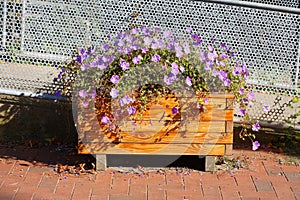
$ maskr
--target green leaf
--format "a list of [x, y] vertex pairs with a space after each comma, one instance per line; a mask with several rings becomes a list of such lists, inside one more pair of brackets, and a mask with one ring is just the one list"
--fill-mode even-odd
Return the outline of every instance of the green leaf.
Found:
[[294, 97], [292, 100], [293, 103], [295, 103], [299, 102], [299, 98], [298, 97]]

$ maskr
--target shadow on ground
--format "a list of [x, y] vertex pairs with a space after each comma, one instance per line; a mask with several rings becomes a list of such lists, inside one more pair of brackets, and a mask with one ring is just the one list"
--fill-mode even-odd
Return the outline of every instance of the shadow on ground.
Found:
[[[0, 157], [5, 158], [13, 158], [30, 162], [34, 164], [45, 165], [54, 165], [59, 164], [72, 166], [86, 163], [85, 168], [92, 168], [92, 163], [95, 163], [95, 158], [91, 155], [81, 155], [77, 154], [77, 134], [72, 115], [71, 105], [67, 103], [57, 103], [47, 100], [40, 100], [22, 97], [0, 96]], [[146, 167], [181, 167], [204, 171], [204, 158], [197, 156], [176, 156], [126, 155], [108, 155], [108, 166], [113, 167], [121, 166], [124, 167], [135, 167], [139, 166]], [[299, 142], [293, 140], [292, 134], [285, 136], [277, 133], [273, 129], [273, 135], [266, 131], [258, 134], [258, 139], [261, 143], [261, 150], [271, 151], [293, 155], [300, 155], [300, 147]], [[239, 127], [235, 127], [234, 132], [234, 149], [251, 150], [251, 141], [245, 142], [238, 138]]]

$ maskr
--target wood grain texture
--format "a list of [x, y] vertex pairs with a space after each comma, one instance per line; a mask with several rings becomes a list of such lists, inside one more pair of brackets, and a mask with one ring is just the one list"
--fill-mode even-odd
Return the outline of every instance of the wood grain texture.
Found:
[[[200, 110], [194, 110], [190, 108], [195, 108], [195, 102], [191, 104], [182, 102], [189, 102], [181, 97], [176, 99], [173, 95], [167, 98], [159, 98], [149, 106], [147, 110], [140, 116], [138, 112], [133, 116], [121, 116], [122, 120], [117, 123], [120, 129], [118, 142], [111, 138], [109, 133], [104, 132], [103, 126], [94, 111], [86, 111], [84, 117], [78, 118], [78, 122], [85, 125], [78, 127], [79, 135], [79, 153], [86, 154], [86, 153], [99, 154], [121, 154], [125, 153], [136, 154], [178, 155], [180, 154], [193, 155], [224, 155], [226, 150], [229, 152], [233, 142], [233, 95], [223, 94], [214, 94], [208, 96], [208, 104], [203, 105], [204, 109]], [[179, 107], [179, 113], [172, 113], [172, 107]]]
[[111, 143], [91, 143], [89, 144], [84, 144], [84, 147], [79, 148], [78, 152], [82, 154], [137, 154], [160, 155], [224, 155], [225, 151], [225, 145], [219, 144], [214, 145], [204, 144], [171, 144], [173, 145], [167, 144], [144, 144], [134, 143], [136, 144], [124, 143], [115, 144]]

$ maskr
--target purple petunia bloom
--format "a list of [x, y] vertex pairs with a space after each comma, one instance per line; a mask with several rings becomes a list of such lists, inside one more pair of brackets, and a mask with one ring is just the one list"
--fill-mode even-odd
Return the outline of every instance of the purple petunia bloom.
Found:
[[151, 60], [154, 62], [159, 62], [161, 58], [158, 54], [155, 54], [153, 55]]
[[170, 65], [172, 66], [171, 71], [175, 76], [179, 73], [178, 65], [174, 62]]
[[121, 60], [119, 64], [121, 67], [123, 71], [128, 70], [130, 68], [130, 64], [125, 61], [126, 60]]
[[139, 29], [137, 28], [133, 28], [132, 30], [131, 28], [131, 33], [135, 35], [139, 34]]
[[117, 84], [118, 83], [120, 79], [118, 75], [112, 75], [112, 78], [111, 76], [110, 80], [113, 84]]
[[260, 143], [258, 141], [254, 141], [252, 144], [252, 149], [253, 151], [257, 150], [260, 146]]
[[220, 43], [220, 47], [224, 47], [225, 49], [226, 45], [226, 44], [222, 42]]
[[190, 37], [194, 40], [193, 45], [197, 46], [195, 45], [200, 45], [202, 42], [201, 38], [197, 35], [195, 34], [194, 34]]
[[137, 56], [133, 58], [132, 61], [134, 64], [139, 64], [141, 60], [142, 59], [138, 56]]
[[192, 86], [192, 80], [188, 75], [186, 78], [186, 83], [188, 86]]
[[240, 88], [238, 92], [239, 92], [239, 94], [243, 95], [245, 93], [245, 89], [244, 88]]
[[129, 104], [130, 102], [134, 102], [135, 100], [127, 95], [121, 98], [119, 104], [120, 102], [120, 106], [123, 106]]
[[141, 48], [142, 52], [143, 53], [145, 53], [143, 54], [148, 53], [146, 52], [150, 50], [147, 48], [147, 47], [143, 47]]
[[133, 115], [136, 111], [137, 110], [133, 107], [129, 107], [127, 110], [129, 115]]
[[88, 106], [88, 102], [87, 101], [83, 101], [82, 100], [81, 105], [86, 108]]
[[164, 77], [164, 81], [167, 85], [171, 85], [176, 79], [176, 76], [175, 75], [171, 73], [170, 76], [166, 75]]
[[213, 52], [209, 52], [207, 56], [209, 60], [214, 61], [216, 57], [217, 59], [218, 55], [216, 51], [211, 51]]
[[268, 105], [264, 105], [263, 108], [264, 112], [268, 112], [270, 110], [270, 106]]
[[183, 45], [183, 47], [185, 54], [189, 54], [190, 52], [190, 47], [188, 43], [186, 42], [184, 42]]
[[150, 29], [146, 27], [142, 27], [141, 29], [144, 34], [145, 35], [149, 35], [151, 33]]
[[83, 48], [82, 48], [78, 50], [78, 54], [81, 55], [83, 55], [85, 53], [85, 49]]
[[194, 30], [190, 27], [185, 30], [189, 33], [190, 33]]
[[110, 123], [110, 119], [106, 116], [103, 116], [101, 120], [101, 121], [103, 124], [107, 124]]
[[110, 47], [108, 43], [105, 44], [100, 48], [104, 51], [108, 51], [109, 47]]
[[203, 52], [200, 52], [200, 60], [203, 62], [205, 62], [207, 57], [207, 53], [205, 51], [201, 51]]
[[260, 127], [261, 129], [260, 124], [256, 123], [252, 125], [252, 130], [255, 131], [259, 131]]
[[177, 114], [179, 110], [177, 107], [173, 107], [172, 110], [172, 114]]
[[176, 51], [176, 57], [181, 58], [183, 57], [183, 52], [181, 51]]
[[85, 98], [87, 96], [87, 92], [84, 90], [80, 90], [78, 93], [79, 96], [83, 98]]
[[166, 38], [170, 38], [171, 37], [173, 33], [170, 31], [166, 31], [163, 33], [163, 37]]
[[112, 88], [110, 92], [110, 94], [113, 99], [117, 97], [118, 97], [119, 93], [119, 90], [118, 90], [114, 88]]
[[82, 64], [80, 67], [80, 68], [82, 72], [87, 70], [88, 68], [88, 64]]
[[254, 94], [255, 93], [251, 91], [248, 95], [248, 99], [250, 100], [254, 100], [255, 99]]
[[205, 105], [209, 104], [209, 98], [204, 98], [204, 104], [207, 104]]
[[248, 103], [250, 101], [246, 98], [243, 98], [242, 101], [244, 103]]
[[223, 86], [227, 86], [226, 87], [230, 85], [231, 83], [230, 79], [225, 79], [227, 80], [224, 80], [223, 84], [225, 85]]
[[97, 94], [96, 90], [93, 90], [89, 95], [90, 97], [94, 99], [95, 97], [96, 99]]
[[210, 52], [213, 52], [214, 50], [214, 48], [210, 45], [207, 46], [207, 47]]
[[218, 75], [218, 71], [214, 69], [212, 71], [212, 76], [216, 77]]
[[242, 73], [242, 71], [243, 71], [241, 67], [237, 67], [233, 69], [233, 75], [237, 75]]
[[243, 116], [246, 114], [246, 110], [242, 108], [239, 109], [239, 113], [242, 117]]
[[226, 72], [222, 70], [221, 70], [218, 75], [219, 79], [223, 81], [225, 81], [226, 80], [228, 75], [227, 72]]
[[207, 61], [205, 65], [204, 70], [211, 70], [213, 65], [213, 62], [211, 61]]

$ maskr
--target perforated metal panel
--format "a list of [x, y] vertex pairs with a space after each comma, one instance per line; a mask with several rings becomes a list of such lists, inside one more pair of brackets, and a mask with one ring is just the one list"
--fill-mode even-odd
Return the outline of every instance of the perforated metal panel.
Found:
[[[213, 35], [220, 42], [226, 42], [228, 46], [235, 50], [237, 58], [247, 63], [251, 73], [251, 78], [247, 81], [252, 84], [256, 91], [277, 94], [285, 94], [294, 95], [299, 92], [300, 84], [299, 72], [300, 36], [300, 15], [283, 12], [214, 3], [182, 0], [177, 1], [147, 0], [116, 1], [78, 0], [0, 0], [1, 9], [0, 18], [1, 23], [0, 34], [1, 39], [0, 48], [0, 88], [17, 90], [21, 91], [25, 89], [15, 86], [27, 79], [28, 91], [37, 92], [42, 91], [53, 94], [58, 87], [52, 80], [58, 73], [54, 65], [63, 66], [62, 62], [70, 56], [76, 47], [88, 45], [99, 45], [100, 40], [107, 40], [107, 34], [113, 35], [128, 28], [130, 24], [154, 26], [159, 26], [165, 29], [170, 29], [179, 36], [183, 36], [187, 27], [191, 27], [207, 42]], [[248, 2], [262, 3], [295, 8], [299, 7], [299, 0], [249, 0]], [[22, 77], [16, 77], [12, 74], [3, 76], [3, 73], [9, 73], [12, 66], [19, 66], [23, 71]], [[47, 73], [40, 73], [37, 68], [47, 71]], [[36, 82], [41, 83], [37, 89]], [[29, 68], [30, 65], [38, 66]], [[132, 15], [138, 15], [134, 19]]]

